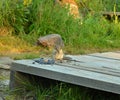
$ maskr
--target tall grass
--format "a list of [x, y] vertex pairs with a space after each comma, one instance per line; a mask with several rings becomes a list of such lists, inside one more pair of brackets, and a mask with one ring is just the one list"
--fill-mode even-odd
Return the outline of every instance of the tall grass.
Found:
[[[65, 51], [68, 53], [82, 53], [102, 51], [106, 51], [114, 49], [119, 49], [120, 47], [119, 45], [120, 41], [119, 37], [120, 33], [119, 26], [119, 20], [117, 24], [116, 24], [105, 19], [99, 12], [104, 10], [111, 9], [112, 7], [112, 11], [114, 6], [113, 4], [110, 9], [108, 4], [112, 4], [112, 2], [111, 1], [91, 0], [92, 1], [83, 0], [83, 2], [87, 8], [91, 10], [92, 12], [93, 13], [89, 12], [82, 18], [84, 19], [74, 19], [72, 15], [68, 15], [68, 9], [57, 4], [56, 4], [51, 0], [33, 0], [29, 2], [31, 3], [25, 4], [21, 1], [12, 0], [14, 1], [8, 0], [2, 0], [0, 4], [0, 8], [1, 12], [0, 13], [0, 25], [3, 26], [9, 26], [13, 28], [12, 34], [16, 35], [20, 35], [18, 36], [23, 40], [29, 42], [27, 43], [35, 44], [36, 41], [39, 36], [45, 35], [53, 33], [56, 33], [61, 35], [65, 43]], [[116, 7], [117, 11], [119, 11], [119, 7], [117, 4]], [[80, 17], [81, 15], [85, 13], [80, 13]], [[82, 22], [84, 24], [81, 24], [81, 20]]]
[[72, 34], [77, 34], [80, 27], [79, 28], [79, 23], [76, 19], [75, 21], [72, 16], [68, 16], [68, 9], [65, 8], [60, 6], [61, 5], [56, 5], [50, 0], [46, 1], [42, 0], [36, 0], [38, 1], [33, 1], [33, 4], [31, 5], [32, 11], [30, 12], [33, 12], [30, 17], [31, 21], [32, 21], [30, 27], [30, 33], [33, 34], [38, 35], [36, 36], [44, 35], [48, 34], [55, 33], [62, 35], [63, 38], [66, 44], [67, 43], [69, 42], [68, 38], [72, 36], [74, 35]]
[[94, 50], [98, 51], [110, 50], [113, 48], [119, 48], [119, 29], [115, 28], [119, 26], [119, 22], [118, 24], [115, 24], [106, 20], [105, 18], [98, 13], [98, 11], [102, 11], [104, 5], [102, 1], [95, 1], [95, 4], [99, 4], [99, 8], [96, 8], [91, 0], [90, 4], [87, 6], [90, 7], [94, 6], [95, 8], [91, 8], [96, 11], [93, 15], [89, 14], [85, 17], [83, 18], [82, 22], [83, 24], [81, 25], [80, 23], [81, 19], [79, 20], [74, 19], [72, 16], [68, 16], [68, 9], [65, 8], [55, 4], [50, 0], [46, 1], [42, 0], [35, 0], [30, 6], [30, 12], [34, 12], [29, 16], [29, 20], [31, 24], [29, 27], [29, 32], [31, 36], [33, 36], [34, 39], [32, 40], [36, 40], [39, 36], [53, 33], [57, 33], [61, 35], [62, 36], [66, 46], [66, 51], [70, 53], [76, 52], [77, 53], [85, 53], [84, 50], [84, 49], [89, 51], [89, 49], [94, 51], [95, 52]]
[[29, 79], [23, 78], [21, 79], [23, 80], [19, 79], [20, 82], [19, 86], [21, 87], [14, 89], [12, 92], [14, 93], [15, 92], [19, 98], [18, 100], [20, 100], [22, 96], [24, 98], [32, 97], [36, 99], [37, 100], [118, 100], [120, 99], [120, 95], [114, 94], [108, 92], [100, 91], [92, 89], [79, 86], [71, 84], [69, 84], [62, 82], [55, 81], [47, 79], [41, 78], [43, 79], [39, 78], [41, 79], [38, 78], [32, 77]]
[[26, 13], [25, 11], [26, 9], [22, 1], [18, 0], [11, 0], [13, 1], [9, 0], [1, 0], [0, 3], [0, 26], [3, 27], [1, 26], [5, 27], [5, 26], [9, 27], [13, 27], [14, 29], [13, 33], [19, 35], [17, 34], [24, 33], [24, 28], [26, 21], [27, 23]]

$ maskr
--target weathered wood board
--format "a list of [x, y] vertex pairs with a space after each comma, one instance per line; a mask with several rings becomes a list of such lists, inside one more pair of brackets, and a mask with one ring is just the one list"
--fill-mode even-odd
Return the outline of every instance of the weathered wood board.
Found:
[[103, 11], [105, 12], [100, 12], [104, 15], [114, 16], [115, 15], [120, 16], [120, 12], [107, 12]]
[[114, 60], [112, 59], [116, 60], [120, 60], [120, 52], [118, 51], [116, 52], [109, 52], [101, 53], [89, 54], [92, 56], [100, 57], [110, 59]]
[[65, 62], [61, 63], [57, 63], [52, 65], [48, 65], [35, 63], [33, 64], [34, 61], [32, 60], [17, 60], [12, 63], [11, 71], [12, 70], [35, 75], [51, 79], [57, 80], [74, 84], [88, 87], [106, 91], [115, 93], [120, 94], [120, 52], [110, 52], [106, 53], [98, 53], [86, 55], [79, 55], [75, 56], [69, 55], [67, 55], [73, 59], [70, 61]]

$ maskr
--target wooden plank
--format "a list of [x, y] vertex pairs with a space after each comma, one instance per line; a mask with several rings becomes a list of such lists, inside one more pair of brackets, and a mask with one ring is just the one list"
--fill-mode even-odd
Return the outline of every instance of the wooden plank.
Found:
[[108, 59], [99, 57], [86, 55], [78, 56], [73, 56], [67, 55], [70, 57], [74, 60], [78, 62], [79, 61], [80, 61], [79, 64], [82, 65], [86, 65], [87, 66], [88, 65], [90, 67], [99, 68], [103, 68], [106, 69], [104, 68], [111, 69], [115, 70], [120, 71], [120, 61], [118, 60], [112, 59]]
[[90, 57], [85, 55], [81, 56], [74, 56], [73, 58], [73, 56], [71, 57], [78, 61], [82, 61], [81, 62], [85, 61], [85, 62], [81, 64], [77, 64], [77, 65], [80, 69], [80, 66], [83, 66], [81, 68], [85, 70], [93, 71], [106, 74], [119, 76], [120, 78], [120, 61], [116, 61], [115, 59], [110, 59], [102, 58], [91, 56]]
[[[83, 64], [72, 64], [74, 65], [70, 64], [58, 63], [57, 64], [57, 65], [64, 66], [65, 66], [78, 69], [83, 70], [85, 70], [93, 72], [100, 73], [108, 75], [116, 76], [120, 77], [120, 71], [119, 70], [111, 69], [104, 67], [103, 66], [97, 67], [93, 65], [87, 63]], [[88, 67], [88, 65], [89, 65], [89, 66]]]
[[120, 12], [106, 12], [104, 11], [100, 13], [103, 13], [101, 14], [105, 16], [108, 15], [112, 17], [115, 15], [120, 16]]
[[94, 56], [98, 57], [111, 59], [120, 60], [120, 53], [118, 52], [104, 52], [106, 53], [101, 53], [89, 54], [89, 56]]
[[[120, 94], [120, 77], [116, 76], [109, 75], [107, 74], [99, 73], [92, 71], [82, 69], [78, 68], [73, 68], [68, 66], [54, 65], [45, 65], [39, 64], [37, 63], [33, 64], [33, 60], [19, 60], [12, 63], [11, 71], [12, 70], [13, 70], [22, 72], [31, 74], [44, 77], [52, 79], [66, 82], [78, 85], [80, 85], [88, 87], [102, 90], [111, 92]], [[85, 66], [88, 67], [88, 65]]]

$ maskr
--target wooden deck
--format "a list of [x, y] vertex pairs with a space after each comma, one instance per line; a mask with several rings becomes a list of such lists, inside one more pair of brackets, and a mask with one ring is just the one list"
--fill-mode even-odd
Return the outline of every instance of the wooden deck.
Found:
[[118, 20], [120, 20], [120, 12], [101, 12], [101, 13], [106, 19], [111, 20], [115, 20], [115, 19], [117, 15]]
[[97, 53], [86, 55], [76, 55], [78, 56], [69, 55], [67, 55], [73, 59], [70, 61], [65, 62], [61, 63], [58, 63], [51, 65], [38, 64], [38, 63], [33, 64], [33, 60], [18, 60], [13, 62], [12, 65], [11, 70], [26, 73], [43, 77], [47, 78], [61, 81], [78, 85], [92, 88], [106, 91], [115, 93], [120, 94], [120, 53], [119, 51], [117, 52], [113, 52]]
[[105, 16], [109, 16], [113, 17], [114, 15], [119, 16], [120, 16], [120, 12], [100, 12]]

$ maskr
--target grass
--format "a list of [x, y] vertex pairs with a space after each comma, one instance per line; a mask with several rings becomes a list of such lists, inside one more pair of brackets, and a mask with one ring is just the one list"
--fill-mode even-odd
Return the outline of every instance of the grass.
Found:
[[2, 36], [4, 37], [0, 37], [0, 48], [1, 46], [0, 51], [0, 56], [7, 56], [11, 57], [11, 58], [16, 60], [21, 59], [30, 59], [42, 57], [48, 56], [46, 57], [51, 56], [51, 52], [53, 52], [47, 49], [48, 48], [38, 47], [34, 45], [36, 44], [31, 44], [15, 36]]
[[[79, 0], [75, 0], [78, 2], [80, 9], [80, 15], [83, 19], [74, 19], [72, 15], [68, 16], [68, 9], [67, 9], [56, 4], [56, 6], [52, 0], [33, 0], [27, 3], [27, 0], [24, 0], [24, 2], [17, 0], [1, 0], [0, 3], [0, 56], [9, 56], [13, 58], [14, 59], [26, 59], [30, 58], [44, 57], [50, 55], [50, 51], [48, 49], [40, 47], [36, 47], [35, 44], [39, 36], [41, 36], [53, 33], [57, 33], [61, 35], [64, 41], [65, 45], [64, 52], [67, 54], [83, 54], [99, 52], [112, 51], [116, 51], [120, 49], [120, 23], [118, 19], [116, 24], [113, 19], [113, 21], [109, 21], [102, 16], [101, 16], [99, 12], [104, 10], [105, 11], [113, 11], [115, 8], [115, 11], [120, 11], [120, 7], [117, 3], [115, 7], [114, 6], [115, 2], [114, 1], [102, 0], [82, 0], [84, 7], [79, 4]], [[92, 91], [88, 89], [79, 87], [79, 86], [70, 85], [65, 83], [61, 83], [50, 87], [47, 89], [42, 89], [42, 87], [38, 85], [34, 85], [29, 83], [24, 83], [24, 84], [28, 90], [33, 90], [38, 100], [44, 100], [47, 96], [56, 100], [99, 100], [108, 100], [107, 96], [109, 96], [109, 100], [114, 100], [115, 95], [110, 96], [111, 94], [103, 92], [104, 93], [93, 90]], [[13, 93], [13, 98], [9, 97], [6, 99], [9, 100], [14, 99], [14, 95]], [[24, 87], [20, 90], [24, 91]], [[118, 97], [117, 95], [117, 99], [119, 99]], [[102, 94], [105, 93], [106, 95]]]
[[[26, 98], [33, 97], [37, 99], [35, 100], [47, 100], [45, 99], [52, 100], [118, 100], [120, 99], [120, 95], [114, 94], [108, 92], [100, 91], [92, 89], [79, 86], [75, 85], [62, 82], [55, 81], [43, 78], [37, 78], [32, 76], [30, 79], [31, 80], [25, 79], [27, 78], [22, 78], [22, 81], [19, 77], [18, 81], [20, 82], [19, 88], [14, 89], [11, 93], [11, 97], [13, 93], [16, 98], [20, 98], [16, 100], [19, 100], [22, 96], [22, 98]], [[8, 100], [10, 99], [5, 99]]]
[[2, 36], [4, 37], [0, 37], [0, 42], [1, 40], [0, 44], [1, 48], [0, 50], [1, 56], [3, 54], [4, 55], [6, 53], [18, 53], [19, 54], [21, 52], [29, 52], [33, 50], [34, 48], [35, 47], [26, 42], [22, 40], [17, 37], [11, 36]]
[[[82, 20], [83, 25], [79, 24], [81, 23], [81, 19], [77, 20], [75, 19], [71, 16], [67, 16], [68, 11], [69, 10], [65, 8], [58, 5], [56, 5], [50, 0], [46, 1], [42, 0], [39, 0], [33, 1], [27, 5], [22, 2], [11, 2], [7, 0], [3, 2], [4, 6], [4, 8], [2, 4], [0, 7], [2, 11], [0, 16], [1, 20], [1, 30], [0, 34], [5, 36], [8, 37], [5, 41], [5, 37], [1, 37], [1, 41], [7, 42], [3, 44], [7, 44], [12, 46], [10, 47], [6, 47], [5, 45], [1, 44], [1, 54], [3, 51], [7, 52], [7, 50], [13, 52], [26, 52], [35, 51], [37, 50], [30, 48], [33, 47], [34, 49], [34, 45], [39, 36], [40, 36], [53, 33], [57, 33], [61, 35], [63, 39], [65, 44], [65, 48], [64, 49], [65, 53], [76, 54], [83, 54], [95, 52], [102, 52], [107, 51], [118, 50], [120, 49], [119, 42], [120, 44], [119, 34], [120, 36], [119, 20], [117, 24], [113, 22], [110, 22], [103, 17], [98, 12], [102, 10], [104, 5], [104, 2], [100, 2], [99, 9], [91, 15], [91, 13], [88, 13]], [[92, 7], [92, 0], [88, 6], [87, 2], [88, 4], [87, 0], [85, 5], [94, 10], [97, 7], [93, 8]], [[95, 1], [96, 6], [99, 2], [100, 1]], [[9, 16], [13, 16], [11, 20]], [[11, 40], [9, 36], [6, 35], [11, 35]], [[16, 37], [18, 38], [12, 40], [12, 38], [16, 38]], [[14, 7], [13, 7], [9, 5], [14, 5]], [[117, 7], [116, 5], [116, 9], [118, 9]], [[16, 39], [16, 43], [12, 43], [15, 42]], [[6, 22], [3, 21], [6, 20]], [[19, 48], [18, 45], [19, 43]]]

